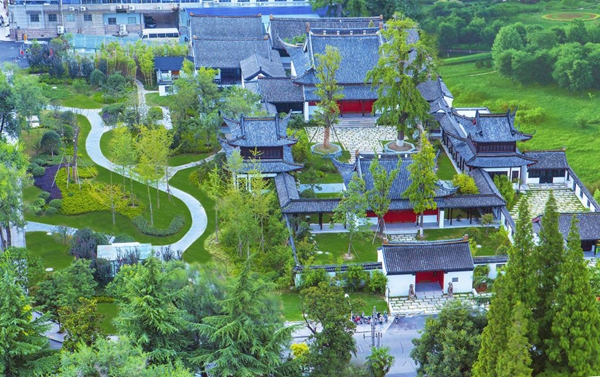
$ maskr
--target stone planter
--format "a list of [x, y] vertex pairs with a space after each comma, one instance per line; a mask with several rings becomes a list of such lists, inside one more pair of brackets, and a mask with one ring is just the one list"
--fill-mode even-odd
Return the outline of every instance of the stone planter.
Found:
[[315, 146], [316, 147], [323, 144], [321, 143], [317, 143], [319, 144], [312, 145], [311, 148], [312, 153], [315, 154], [320, 155], [326, 158], [333, 158], [337, 159], [341, 156], [342, 152], [342, 148], [338, 145], [331, 142], [330, 146], [335, 149], [331, 152], [327, 153], [320, 152], [315, 150]]
[[396, 143], [396, 141], [392, 141], [390, 142], [389, 142], [384, 145], [384, 149], [385, 153], [389, 153], [403, 155], [402, 157], [407, 157], [411, 154], [413, 154], [417, 152], [418, 151], [414, 145], [415, 144], [409, 143], [411, 142], [404, 141], [404, 145], [409, 147], [410, 148], [404, 151], [398, 151], [390, 148], [390, 145]]

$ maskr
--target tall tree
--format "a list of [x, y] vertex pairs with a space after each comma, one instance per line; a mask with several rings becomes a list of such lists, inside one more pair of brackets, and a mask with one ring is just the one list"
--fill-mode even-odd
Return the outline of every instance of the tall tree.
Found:
[[137, 159], [137, 151], [135, 147], [135, 140], [127, 128], [128, 127], [117, 127], [114, 131], [110, 146], [111, 152], [111, 162], [119, 166], [121, 174], [123, 177], [123, 191], [126, 192], [126, 178], [128, 174], [130, 178], [130, 194], [129, 194], [132, 206], [134, 202], [133, 183], [133, 178], [132, 169]]
[[59, 316], [65, 332], [65, 340], [63, 343], [63, 349], [73, 352], [82, 345], [91, 346], [96, 340], [100, 338], [100, 334], [99, 321], [104, 317], [97, 310], [97, 301], [94, 299], [87, 299], [80, 296], [79, 303], [76, 307], [65, 307], [59, 308]]
[[0, 250], [4, 250], [8, 247], [12, 246], [11, 227], [15, 226], [19, 228], [24, 227], [25, 223], [23, 215], [24, 205], [21, 196], [22, 188], [28, 184], [29, 180], [27, 174], [28, 161], [24, 151], [23, 145], [19, 143], [13, 145], [0, 140], [0, 168], [0, 209]]
[[311, 0], [310, 2], [314, 10], [326, 8], [329, 16], [342, 17], [344, 16], [349, 17], [358, 17], [367, 15], [367, 2], [364, 0]]
[[364, 235], [369, 231], [371, 224], [368, 220], [366, 214], [368, 207], [365, 182], [355, 174], [343, 194], [342, 198], [339, 204], [334, 210], [334, 214], [333, 218], [334, 222], [338, 222], [343, 223], [348, 231], [348, 246], [347, 255], [350, 260], [352, 250], [352, 243], [354, 236], [359, 236]]
[[437, 318], [431, 317], [427, 318], [424, 330], [420, 338], [411, 340], [416, 347], [411, 351], [411, 357], [418, 363], [417, 376], [421, 377], [426, 376], [467, 377], [471, 376], [471, 370], [480, 346], [481, 339], [481, 333], [486, 323], [485, 314], [473, 313], [471, 305], [457, 301], [449, 301], [443, 308]]
[[[513, 310], [512, 322], [508, 330], [508, 341], [505, 348], [499, 357], [496, 372], [498, 377], [528, 377], [532, 376], [531, 360], [530, 351], [531, 346], [528, 340], [528, 323], [527, 316], [524, 312], [528, 310], [518, 301]], [[492, 376], [490, 373], [486, 376]]]
[[[373, 87], [377, 89], [378, 99], [374, 104], [373, 109], [381, 114], [377, 121], [381, 125], [396, 126], [398, 133], [397, 142], [398, 146], [403, 147], [405, 132], [409, 126], [416, 126], [418, 122], [424, 122], [429, 116], [430, 107], [417, 88], [420, 83], [426, 82], [434, 73], [435, 68], [434, 49], [429, 39], [417, 28], [417, 24], [413, 20], [395, 15], [393, 19], [387, 22], [387, 27], [382, 30], [382, 35], [386, 42], [379, 47], [379, 60], [377, 66], [367, 73], [367, 80], [371, 82]], [[419, 38], [410, 37], [409, 33], [419, 32]]]
[[14, 87], [12, 93], [13, 97], [12, 99], [15, 106], [15, 110], [18, 115], [21, 124], [25, 124], [26, 129], [29, 129], [31, 123], [25, 121], [35, 115], [39, 115], [42, 110], [46, 107], [48, 100], [43, 96], [40, 85], [37, 82], [37, 78], [23, 75], [16, 75], [14, 81]]
[[315, 114], [315, 118], [319, 125], [324, 127], [323, 149], [326, 153], [331, 148], [330, 143], [330, 130], [339, 122], [339, 110], [338, 103], [344, 96], [340, 91], [341, 89], [337, 83], [336, 75], [340, 65], [341, 60], [341, 56], [338, 49], [328, 45], [324, 54], [316, 54], [316, 76], [318, 80], [315, 93], [320, 99], [317, 105], [317, 110]]
[[247, 260], [222, 302], [222, 314], [203, 318], [202, 324], [198, 325], [199, 332], [208, 339], [206, 353], [196, 359], [208, 369], [210, 375], [221, 376], [259, 376], [273, 375], [287, 363], [282, 354], [289, 344], [293, 327], [284, 327], [282, 320], [282, 314], [273, 298], [269, 296], [267, 292], [271, 292], [273, 287], [259, 278], [257, 274], [250, 271], [251, 261]]
[[398, 175], [401, 164], [401, 159], [399, 159], [396, 168], [388, 173], [385, 167], [379, 163], [379, 157], [376, 153], [369, 169], [373, 179], [373, 188], [368, 191], [367, 194], [369, 205], [378, 218], [378, 227], [376, 232], [383, 232], [385, 228], [385, 224], [384, 217], [388, 210], [391, 203], [390, 192], [392, 184], [397, 175]]
[[136, 144], [137, 153], [140, 157], [139, 172], [143, 172], [143, 178], [155, 183], [157, 203], [157, 208], [160, 208], [160, 197], [159, 184], [161, 179], [167, 175], [168, 171], [168, 159], [172, 153], [170, 147], [173, 142], [173, 135], [163, 127], [160, 127], [152, 129], [144, 127], [140, 127], [140, 138]]
[[420, 237], [423, 237], [423, 226], [424, 212], [427, 210], [432, 210], [437, 208], [437, 204], [434, 200], [436, 193], [436, 187], [438, 180], [435, 170], [435, 152], [433, 147], [430, 143], [425, 132], [422, 132], [420, 139], [420, 151], [413, 156], [413, 162], [408, 167], [410, 174], [410, 183], [404, 194], [409, 200], [414, 209], [412, 210], [420, 215], [419, 226]]
[[5, 252], [0, 258], [0, 303], [0, 376], [23, 377], [35, 375], [45, 375], [52, 372], [55, 366], [49, 347], [48, 339], [43, 335], [48, 329], [46, 316], [34, 318], [31, 298], [27, 294], [24, 286], [20, 284], [14, 273], [15, 266], [9, 252]]
[[175, 305], [175, 301], [179, 299], [180, 291], [172, 291], [169, 286], [169, 274], [162, 269], [161, 262], [155, 258], [149, 258], [142, 264], [137, 264], [122, 268], [109, 287], [116, 293], [120, 306], [120, 312], [115, 320], [115, 324], [120, 334], [126, 336], [136, 345], [149, 354], [149, 358], [152, 363], [165, 363], [177, 359], [177, 354], [185, 349], [188, 342], [183, 332], [189, 325], [182, 310]]
[[307, 363], [312, 369], [311, 376], [321, 376], [340, 377], [345, 376], [345, 369], [350, 361], [352, 354], [356, 354], [356, 345], [353, 335], [357, 326], [349, 318], [352, 311], [364, 308], [365, 304], [362, 300], [345, 298], [342, 288], [337, 286], [330, 286], [323, 282], [316, 286], [306, 288], [301, 292], [302, 308], [303, 317], [310, 332], [309, 352], [307, 356]]
[[208, 195], [215, 203], [214, 207], [215, 213], [215, 240], [218, 244], [219, 240], [219, 221], [218, 212], [220, 208], [221, 201], [224, 197], [226, 191], [226, 187], [223, 182], [223, 180], [219, 173], [219, 169], [216, 164], [213, 169], [208, 173], [207, 179], [203, 182], [200, 183]]
[[553, 308], [551, 331], [552, 338], [546, 341], [548, 355], [550, 362], [550, 368], [564, 375], [585, 377], [583, 376], [597, 375], [600, 371], [600, 319], [597, 302], [590, 285], [590, 273], [582, 251], [577, 217], [573, 215], [567, 241], [566, 254], [563, 261], [559, 266], [560, 271]]

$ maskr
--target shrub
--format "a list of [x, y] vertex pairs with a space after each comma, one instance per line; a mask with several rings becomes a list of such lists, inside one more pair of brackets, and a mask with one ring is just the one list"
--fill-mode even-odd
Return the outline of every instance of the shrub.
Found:
[[49, 207], [45, 210], [45, 214], [50, 216], [55, 215], [58, 213], [58, 209], [53, 207]]
[[452, 182], [454, 185], [458, 187], [458, 193], [466, 195], [474, 195], [480, 193], [473, 178], [465, 173], [460, 173], [462, 174], [457, 174], [453, 177]]
[[89, 86], [87, 82], [83, 79], [82, 79], [78, 78], [80, 79], [75, 79], [73, 82], [73, 87], [77, 93], [84, 93], [88, 91], [89, 90]]
[[78, 167], [78, 174], [79, 178], [84, 179], [89, 179], [95, 177], [98, 173], [96, 167]]
[[98, 69], [95, 69], [91, 72], [90, 77], [90, 84], [95, 86], [99, 86], [103, 85], [106, 79], [106, 77], [104, 73]]
[[41, 143], [41, 147], [46, 153], [50, 153], [53, 156], [59, 150], [61, 139], [59, 134], [54, 131], [48, 131], [42, 136]]
[[319, 168], [319, 170], [325, 173], [337, 173], [337, 170], [333, 164], [330, 160], [326, 160]]
[[507, 203], [507, 207], [511, 208], [514, 203], [515, 195], [515, 191], [511, 182], [506, 175], [496, 175], [493, 180], [495, 185], [496, 185], [502, 196]]
[[32, 161], [32, 164], [36, 164], [40, 166], [42, 166], [46, 164], [46, 161], [43, 159], [37, 158]]
[[38, 199], [39, 198], [44, 200], [44, 203], [47, 202], [50, 197], [50, 193], [45, 191], [43, 191], [38, 195]]
[[41, 166], [36, 166], [32, 169], [31, 174], [35, 177], [39, 177], [44, 176], [45, 172], [45, 168]]
[[325, 282], [329, 284], [331, 279], [326, 270], [321, 268], [311, 269], [313, 268], [306, 267], [302, 274], [302, 278], [301, 287], [304, 288], [315, 286], [318, 286], [321, 282]]
[[385, 290], [387, 286], [387, 278], [380, 270], [375, 270], [371, 275], [369, 282], [368, 287], [371, 292], [375, 294], [381, 294], [381, 295], [385, 294]]
[[49, 206], [57, 209], [58, 210], [62, 209], [63, 203], [61, 199], [54, 199], [49, 202]]
[[172, 235], [178, 233], [182, 228], [185, 222], [184, 216], [179, 215], [175, 216], [167, 229], [159, 229], [154, 227], [150, 225], [144, 217], [140, 215], [133, 218], [132, 221], [134, 225], [138, 228], [138, 230], [144, 234], [149, 235], [163, 237]]
[[119, 234], [118, 236], [117, 234], [113, 240], [113, 243], [118, 243], [135, 242], [135, 239], [129, 235], [127, 234]]
[[149, 109], [147, 116], [149, 121], [155, 121], [163, 119], [163, 112], [161, 108], [159, 107], [153, 107]]
[[94, 296], [93, 299], [95, 299], [97, 303], [113, 303], [115, 302], [115, 298], [114, 297], [104, 296]]
[[300, 193], [300, 198], [315, 198], [317, 197], [315, 191], [309, 188], [307, 189], [306, 189]]
[[353, 266], [349, 266], [347, 270], [343, 275], [343, 279], [344, 285], [348, 290], [352, 292], [357, 291], [364, 287], [368, 279], [368, 274], [365, 272], [363, 267], [359, 265], [355, 265]]

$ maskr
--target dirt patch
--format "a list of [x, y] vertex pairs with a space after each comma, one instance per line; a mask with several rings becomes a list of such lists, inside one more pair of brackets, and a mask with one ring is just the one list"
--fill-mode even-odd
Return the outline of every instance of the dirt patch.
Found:
[[580, 19], [585, 21], [589, 20], [593, 20], [599, 18], [600, 16], [599, 14], [592, 13], [576, 12], [571, 12], [567, 13], [555, 13], [543, 15], [543, 19], [554, 21], [562, 21], [566, 22], [571, 21], [575, 19]]

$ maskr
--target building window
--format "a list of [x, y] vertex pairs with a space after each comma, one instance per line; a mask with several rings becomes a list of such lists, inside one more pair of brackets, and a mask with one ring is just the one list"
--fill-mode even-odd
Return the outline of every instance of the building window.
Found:
[[48, 14], [48, 21], [51, 22], [57, 22], [57, 14]]
[[73, 14], [66, 14], [65, 17], [65, 21], [68, 22], [75, 22], [75, 15]]
[[137, 24], [137, 18], [135, 17], [128, 17], [128, 24], [133, 25]]
[[92, 20], [92, 15], [90, 14], [84, 14], [83, 16], [83, 20], [86, 21], [91, 22]]
[[40, 14], [30, 14], [30, 22], [35, 23], [40, 22]]
[[117, 20], [116, 17], [109, 17], [108, 20], [108, 25], [115, 25], [117, 24]]
[[459, 278], [457, 277], [453, 277], [452, 280], [453, 283], [457, 283], [459, 280]]

